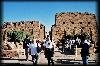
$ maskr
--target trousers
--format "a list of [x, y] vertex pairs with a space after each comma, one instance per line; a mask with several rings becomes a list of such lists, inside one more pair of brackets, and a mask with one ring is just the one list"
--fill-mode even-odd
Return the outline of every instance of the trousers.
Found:
[[32, 55], [31, 54], [32, 58], [33, 65], [37, 65], [38, 55]]
[[87, 65], [88, 63], [88, 56], [84, 56], [82, 57], [83, 65]]

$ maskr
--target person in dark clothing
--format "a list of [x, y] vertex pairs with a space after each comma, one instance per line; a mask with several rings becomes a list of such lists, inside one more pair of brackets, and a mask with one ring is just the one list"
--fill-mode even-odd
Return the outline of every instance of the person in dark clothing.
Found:
[[30, 40], [28, 36], [27, 35], [23, 42], [23, 49], [25, 49], [26, 60], [28, 60], [28, 46], [30, 42]]
[[61, 40], [62, 44], [62, 54], [64, 52], [65, 46], [65, 41], [64, 36]]
[[47, 48], [46, 51], [47, 55], [46, 53], [46, 57], [48, 61], [48, 66], [50, 66], [50, 60], [52, 64], [52, 66], [54, 65], [53, 58], [52, 60], [53, 55], [54, 51], [53, 53], [53, 48]]
[[90, 43], [89, 39], [85, 39], [82, 45], [81, 46], [82, 50], [81, 48], [81, 55], [83, 63], [83, 65], [87, 65], [88, 64], [88, 60], [89, 52]]

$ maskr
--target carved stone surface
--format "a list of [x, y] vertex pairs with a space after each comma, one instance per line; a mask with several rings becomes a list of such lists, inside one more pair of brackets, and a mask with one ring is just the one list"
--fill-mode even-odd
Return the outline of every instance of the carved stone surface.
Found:
[[39, 37], [42, 41], [43, 40], [45, 32], [45, 26], [44, 25], [40, 23], [40, 28], [39, 25], [39, 21], [21, 21], [19, 22], [4, 22], [3, 29], [3, 38], [4, 40], [7, 39], [7, 32], [13, 30], [21, 30], [26, 32], [27, 33], [28, 33], [38, 39]]
[[14, 57], [18, 57], [18, 52], [15, 50], [3, 50], [1, 56], [2, 57], [6, 57], [10, 58]]
[[97, 36], [98, 38], [97, 32], [98, 34], [97, 29], [97, 22], [95, 14], [91, 14], [90, 12], [90, 14], [86, 12], [85, 13], [75, 12], [66, 12], [68, 13], [64, 12], [60, 12], [62, 13], [56, 13], [55, 18], [55, 24], [51, 26], [53, 27], [51, 29], [52, 35], [52, 39], [53, 37], [56, 44], [59, 38], [60, 40], [64, 34], [64, 29], [66, 31], [66, 35], [73, 34], [80, 34], [83, 32], [81, 31], [86, 32], [90, 35], [91, 35], [92, 39], [95, 43], [94, 44], [98, 43], [97, 42], [97, 38], [98, 40]]

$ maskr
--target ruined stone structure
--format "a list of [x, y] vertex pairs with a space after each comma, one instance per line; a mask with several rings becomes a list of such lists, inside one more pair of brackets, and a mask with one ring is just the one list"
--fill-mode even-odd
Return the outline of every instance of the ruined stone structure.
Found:
[[[97, 32], [98, 34], [97, 27], [97, 20], [95, 14], [90, 14], [86, 12], [84, 13], [80, 13], [76, 12], [74, 13], [70, 12], [64, 13], [66, 12], [60, 12], [62, 13], [57, 13], [55, 16], [55, 23], [56, 24], [52, 25], [51, 30], [49, 33], [50, 33], [51, 40], [55, 40], [54, 41], [56, 45], [56, 42], [60, 39], [61, 39], [64, 34], [65, 31], [66, 33], [66, 35], [72, 34], [76, 35], [74, 34], [81, 34], [82, 32], [86, 32], [90, 35], [92, 39], [95, 43], [94, 44], [98, 43], [97, 42], [98, 36]], [[33, 36], [38, 39], [39, 37], [42, 41], [45, 37], [45, 26], [39, 23], [39, 21], [22, 21], [18, 22], [8, 22], [4, 23], [4, 24], [2, 28], [2, 33], [3, 41], [6, 40], [7, 40], [7, 33], [8, 31], [17, 30], [21, 30], [26, 32], [27, 33], [28, 33]], [[21, 55], [22, 50], [24, 51], [21, 44], [17, 44], [18, 46], [16, 49], [14, 45], [15, 50], [13, 50], [8, 47], [10, 44], [13, 45], [15, 44], [11, 43], [13, 44], [10, 43], [8, 46], [8, 44], [4, 45], [4, 49], [2, 55], [3, 56], [12, 57], [13, 55], [13, 57]], [[80, 52], [80, 50], [78, 50], [78, 55]], [[19, 49], [20, 47], [20, 51]]]
[[27, 22], [23, 21], [19, 21], [21, 22], [5, 22], [2, 27], [2, 38], [3, 36], [2, 45], [2, 52], [1, 57], [5, 57], [16, 58], [14, 57], [18, 58], [20, 55], [25, 54], [24, 52], [25, 50], [23, 48], [23, 42], [19, 43], [15, 43], [17, 44], [17, 48], [14, 43], [15, 42], [9, 42], [7, 41], [8, 37], [7, 39], [7, 33], [8, 31], [17, 30], [25, 31], [25, 33], [30, 34], [28, 35], [34, 36], [35, 39], [38, 39], [43, 40], [45, 37], [45, 26], [39, 23], [39, 21], [25, 21]]
[[[45, 33], [45, 26], [39, 23], [39, 21], [29, 21], [23, 22], [25, 21], [21, 21], [19, 22], [6, 22], [3, 26], [3, 35], [4, 39], [7, 39], [7, 32], [10, 31], [15, 30], [19, 30], [26, 31], [24, 32], [31, 34], [29, 35], [35, 36], [33, 37], [38, 39], [39, 37], [42, 41], [44, 39]], [[40, 26], [39, 27], [39, 25], [40, 25]]]
[[64, 31], [66, 31], [66, 35], [67, 35], [71, 34], [69, 35], [74, 34], [74, 35], [77, 34], [81, 34], [83, 32], [87, 32], [91, 37], [94, 42], [95, 40], [95, 45], [97, 42], [97, 38], [98, 40], [97, 35], [97, 22], [95, 14], [91, 14], [90, 12], [90, 14], [86, 12], [85, 13], [73, 12], [75, 13], [71, 12], [64, 13], [66, 12], [60, 12], [62, 13], [57, 13], [55, 16], [55, 23], [52, 27], [51, 30], [52, 34], [52, 38], [54, 38], [54, 41], [57, 42], [59, 38], [60, 40], [64, 34]]

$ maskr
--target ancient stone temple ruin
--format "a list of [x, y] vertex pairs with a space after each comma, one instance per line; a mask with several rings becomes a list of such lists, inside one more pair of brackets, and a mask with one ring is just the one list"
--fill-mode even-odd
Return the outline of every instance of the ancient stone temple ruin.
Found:
[[[45, 36], [45, 26], [44, 25], [39, 23], [39, 21], [21, 21], [19, 22], [5, 22], [2, 28], [2, 35], [3, 39], [2, 44], [2, 52], [1, 57], [16, 58], [20, 58], [20, 56], [26, 54], [25, 53], [25, 50], [23, 48], [23, 42], [18, 43], [20, 42], [16, 42], [16, 44], [13, 42], [8, 42], [7, 32], [9, 31], [18, 30], [24, 31], [26, 33], [32, 36], [36, 39], [38, 39], [43, 40]], [[22, 58], [24, 56], [21, 57]]]
[[95, 43], [96, 45], [97, 41], [97, 38], [98, 40], [97, 35], [97, 24], [96, 15], [95, 14], [91, 14], [90, 12], [90, 14], [86, 12], [85, 13], [73, 12], [75, 13], [71, 12], [64, 13], [66, 12], [62, 12], [60, 13], [56, 13], [55, 18], [55, 23], [56, 24], [52, 25], [51, 31], [52, 33], [52, 37], [56, 43], [57, 42], [59, 38], [60, 40], [64, 34], [64, 31], [66, 31], [66, 35], [68, 35], [75, 34], [73, 35], [77, 34], [81, 34], [82, 32], [86, 32], [90, 35], [92, 39]]
[[[75, 13], [71, 12], [63, 12], [59, 13], [56, 13], [55, 18], [55, 23], [56, 24], [52, 25], [50, 33], [51, 41], [52, 39], [55, 43], [56, 45], [58, 40], [59, 41], [60, 38], [61, 40], [63, 36], [66, 31], [66, 35], [70, 35], [75, 34], [73, 35], [80, 34], [86, 32], [90, 35], [91, 39], [94, 41], [94, 45], [96, 45], [98, 38], [97, 23], [96, 15], [94, 14], [89, 13], [85, 12], [86, 13], [73, 12]], [[4, 22], [4, 24], [2, 28], [2, 33], [3, 41], [7, 40], [8, 39], [7, 37], [7, 33], [8, 31], [17, 30], [25, 31], [25, 33], [28, 33], [35, 38], [39, 39], [39, 37], [42, 41], [45, 37], [45, 26], [38, 21], [22, 21], [18, 22]], [[19, 55], [26, 54], [24, 53], [25, 49], [24, 51], [22, 44], [23, 46], [23, 43], [18, 43], [16, 48], [15, 44], [12, 42], [4, 42], [3, 48], [4, 46], [5, 50], [4, 48], [2, 55], [3, 53], [3, 56], [11, 57], [15, 57], [15, 56], [23, 58], [21, 57], [24, 57]], [[78, 54], [80, 54], [80, 50], [77, 51], [79, 51]], [[10, 49], [7, 48], [11, 47], [10, 48]], [[92, 49], [93, 51], [93, 48]]]
[[39, 37], [42, 41], [44, 39], [45, 33], [45, 26], [44, 25], [39, 23], [39, 21], [25, 21], [27, 22], [23, 21], [19, 21], [21, 22], [6, 22], [3, 27], [3, 36], [4, 40], [7, 39], [7, 33], [8, 31], [17, 30], [25, 31], [26, 33], [30, 33], [28, 34], [35, 36], [33, 37], [39, 39]]

